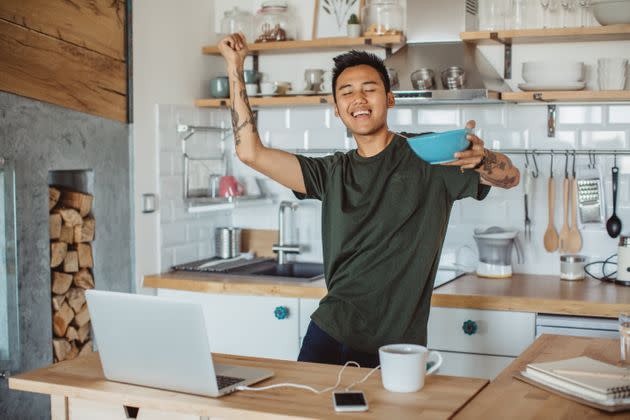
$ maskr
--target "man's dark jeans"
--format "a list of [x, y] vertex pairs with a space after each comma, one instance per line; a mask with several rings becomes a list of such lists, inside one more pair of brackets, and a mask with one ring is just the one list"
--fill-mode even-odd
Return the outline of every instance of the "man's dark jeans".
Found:
[[368, 353], [354, 350], [337, 341], [322, 330], [311, 320], [298, 357], [298, 361], [321, 363], [343, 365], [348, 361], [354, 361], [360, 364], [361, 367], [367, 367], [372, 368], [379, 365], [379, 358], [377, 353]]

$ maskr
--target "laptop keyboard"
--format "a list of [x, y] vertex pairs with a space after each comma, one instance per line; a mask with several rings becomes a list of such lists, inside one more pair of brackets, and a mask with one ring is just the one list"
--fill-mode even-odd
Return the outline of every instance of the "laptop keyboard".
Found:
[[244, 380], [243, 378], [239, 378], [226, 376], [217, 375], [216, 377], [217, 379], [218, 389], [222, 389], [230, 386], [240, 382]]

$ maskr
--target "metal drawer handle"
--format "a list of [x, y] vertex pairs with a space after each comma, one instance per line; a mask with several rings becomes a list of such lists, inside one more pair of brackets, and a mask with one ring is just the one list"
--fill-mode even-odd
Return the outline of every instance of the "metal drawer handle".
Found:
[[471, 320], [468, 320], [463, 323], [462, 328], [465, 334], [470, 335], [472, 335], [476, 333], [478, 329], [478, 326], [476, 322]]
[[282, 320], [288, 317], [289, 313], [289, 311], [287, 307], [283, 306], [277, 306], [274, 311], [274, 315], [278, 320]]

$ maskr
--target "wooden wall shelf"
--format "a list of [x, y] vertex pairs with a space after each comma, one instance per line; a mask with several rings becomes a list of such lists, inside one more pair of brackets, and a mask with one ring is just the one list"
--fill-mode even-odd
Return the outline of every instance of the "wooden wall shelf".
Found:
[[[334, 102], [332, 95], [312, 95], [310, 96], [281, 96], [259, 97], [250, 97], [249, 100], [251, 106], [289, 106], [312, 105], [330, 104]], [[195, 106], [200, 107], [226, 107], [230, 105], [230, 99], [199, 99], [195, 101]]]
[[501, 100], [508, 102], [605, 102], [630, 101], [630, 90], [622, 90], [620, 91], [555, 91], [533, 92], [505, 92], [501, 94]]
[[[330, 50], [357, 47], [375, 47], [390, 48], [397, 45], [401, 45], [405, 43], [406, 39], [404, 35], [391, 35], [386, 36], [363, 37], [353, 38], [345, 37], [323, 38], [312, 40], [287, 41], [260, 43], [248, 43], [249, 53], [292, 53], [302, 51], [312, 51], [313, 49], [326, 50]], [[203, 54], [212, 55], [220, 55], [217, 45], [205, 46], [202, 49]]]
[[573, 42], [596, 41], [630, 40], [630, 24], [621, 24], [608, 26], [592, 27], [562, 28], [508, 30], [465, 32], [460, 33], [460, 37], [463, 41], [471, 43], [486, 43], [508, 41], [512, 43], [531, 43], [554, 42]]

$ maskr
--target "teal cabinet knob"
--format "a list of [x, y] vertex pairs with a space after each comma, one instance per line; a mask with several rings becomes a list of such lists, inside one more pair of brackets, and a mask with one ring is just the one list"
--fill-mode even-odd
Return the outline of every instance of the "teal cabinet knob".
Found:
[[274, 311], [274, 315], [278, 320], [282, 320], [288, 317], [289, 313], [288, 308], [284, 306], [277, 306]]
[[462, 328], [465, 334], [470, 335], [472, 335], [476, 333], [478, 329], [478, 326], [476, 322], [471, 320], [468, 320], [463, 323]]

